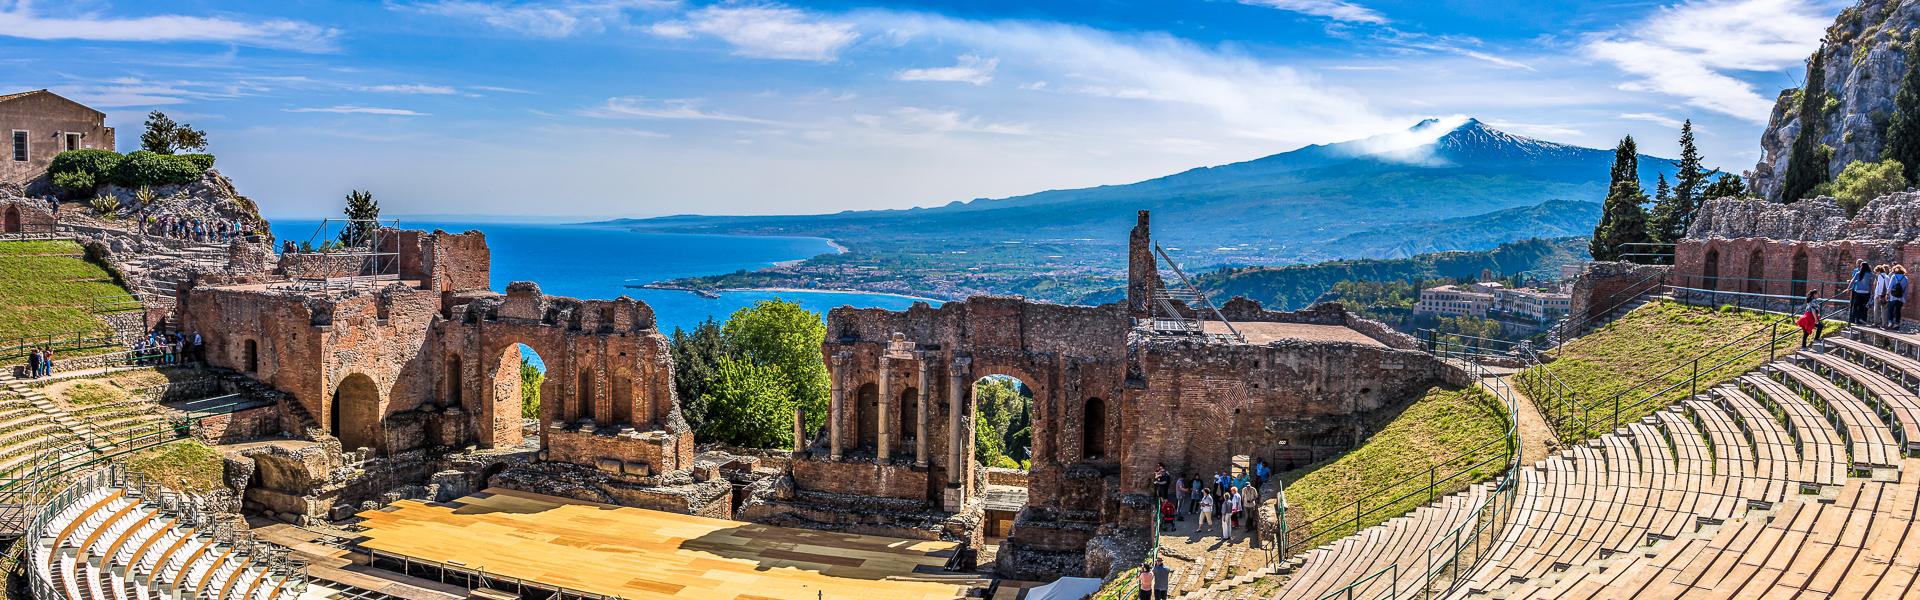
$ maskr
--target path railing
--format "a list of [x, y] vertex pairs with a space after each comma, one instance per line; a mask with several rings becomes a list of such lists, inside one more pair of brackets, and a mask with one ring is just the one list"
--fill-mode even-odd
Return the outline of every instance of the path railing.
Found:
[[28, 356], [35, 349], [51, 349], [56, 352], [97, 348], [110, 346], [115, 343], [111, 333], [97, 330], [72, 331], [4, 338], [0, 338], [0, 360], [10, 360]]
[[[1493, 441], [1507, 444], [1507, 454], [1495, 487], [1479, 504], [1470, 508], [1466, 520], [1428, 542], [1418, 564], [1392, 563], [1321, 596], [1322, 600], [1365, 598], [1431, 597], [1444, 595], [1466, 581], [1466, 574], [1473, 572], [1490, 554], [1495, 541], [1507, 532], [1508, 528], [1524, 526], [1511, 518], [1518, 491], [1516, 476], [1520, 463], [1520, 439], [1517, 424], [1517, 395], [1506, 383], [1472, 360], [1472, 353], [1456, 353], [1453, 345], [1443, 341], [1435, 349], [1435, 355], [1459, 365], [1491, 392], [1506, 408], [1506, 431], [1501, 439]], [[1402, 586], [1401, 573], [1409, 571], [1419, 574], [1419, 579], [1408, 586]], [[1383, 578], [1386, 583], [1384, 593], [1374, 589]], [[1428, 487], [1429, 498], [1437, 499], [1433, 486]]]

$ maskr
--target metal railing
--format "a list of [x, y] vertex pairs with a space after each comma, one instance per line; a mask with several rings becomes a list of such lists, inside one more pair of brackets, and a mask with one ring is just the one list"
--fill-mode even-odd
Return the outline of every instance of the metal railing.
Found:
[[548, 595], [546, 600], [624, 600], [621, 596], [595, 593], [568, 587], [510, 576], [485, 570], [485, 566], [469, 566], [462, 564], [437, 561], [361, 547], [367, 554], [370, 566], [382, 568], [379, 563], [384, 559], [390, 564], [398, 563], [401, 573], [414, 576], [416, 567], [430, 576], [437, 576], [441, 583], [461, 585], [470, 590], [484, 588], [491, 589], [493, 584], [500, 584], [503, 588], [510, 585], [517, 596], [528, 597], [529, 591]]
[[0, 360], [10, 360], [25, 357], [37, 349], [51, 349], [55, 352], [106, 347], [116, 344], [111, 333], [94, 330], [72, 331], [6, 338], [0, 338]]
[[[1520, 380], [1528, 393], [1563, 443], [1572, 443], [1595, 437], [1618, 428], [1625, 417], [1647, 404], [1685, 388], [1689, 396], [1699, 393], [1703, 381], [1763, 351], [1768, 353], [1768, 362], [1776, 358], [1779, 345], [1801, 332], [1794, 322], [1799, 313], [1752, 308], [1757, 311], [1784, 315], [1737, 338], [1691, 356], [1678, 359], [1668, 368], [1598, 399], [1581, 399], [1579, 393], [1562, 381], [1549, 364], [1532, 355], [1525, 372], [1534, 376]], [[1674, 291], [1675, 302], [1691, 304], [1697, 301], [1716, 302], [1707, 306], [1735, 305], [1719, 302], [1736, 297], [1747, 297], [1747, 304], [1786, 306], [1780, 301], [1787, 297], [1682, 287], [1662, 286]], [[1826, 306], [1840, 305], [1823, 314], [1821, 326], [1847, 310], [1844, 301], [1822, 299], [1817, 301]], [[1687, 373], [1677, 381], [1673, 379], [1678, 373]], [[1528, 385], [1529, 378], [1541, 383]]]
[[[1465, 354], [1456, 354], [1443, 342], [1436, 350], [1436, 356], [1453, 360], [1490, 391], [1507, 409], [1505, 434], [1502, 440], [1509, 445], [1504, 469], [1495, 476], [1498, 483], [1477, 505], [1469, 509], [1467, 519], [1427, 543], [1418, 565], [1389, 564], [1321, 596], [1322, 600], [1332, 599], [1421, 597], [1426, 598], [1445, 594], [1466, 581], [1466, 574], [1475, 570], [1490, 554], [1496, 541], [1512, 527], [1524, 526], [1511, 518], [1518, 491], [1516, 476], [1520, 463], [1520, 438], [1517, 426], [1517, 394], [1502, 380], [1497, 378]], [[1400, 575], [1417, 567], [1419, 580], [1403, 587]], [[1376, 590], [1382, 581], [1386, 583], [1384, 590]]]

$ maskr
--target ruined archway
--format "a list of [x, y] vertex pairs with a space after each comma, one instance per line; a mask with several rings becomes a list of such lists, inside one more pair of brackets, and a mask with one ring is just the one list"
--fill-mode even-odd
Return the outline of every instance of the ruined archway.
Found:
[[525, 344], [513, 343], [507, 345], [500, 355], [491, 384], [496, 404], [503, 405], [496, 408], [495, 426], [518, 428], [522, 419], [537, 419], [541, 417], [542, 398], [550, 397], [553, 385], [548, 381], [546, 364], [541, 355]]
[[462, 383], [464, 376], [463, 361], [458, 353], [449, 353], [446, 359], [443, 397], [447, 406], [463, 406], [463, 388]]
[[1809, 258], [1804, 247], [1797, 249], [1792, 259], [1790, 279], [1791, 278], [1790, 295], [1797, 298], [1804, 297], [1809, 287]]
[[1087, 460], [1097, 460], [1106, 458], [1106, 413], [1104, 403], [1100, 398], [1095, 397], [1087, 400], [1082, 410], [1082, 459]]
[[1034, 397], [1032, 387], [1018, 377], [1007, 375], [991, 374], [974, 381], [973, 397], [979, 422], [976, 429], [976, 459], [985, 466], [1024, 469], [1031, 462], [1033, 451], [1033, 419]]
[[874, 450], [878, 447], [879, 403], [878, 385], [871, 383], [866, 383], [858, 387], [854, 395], [856, 423], [855, 448]]
[[1765, 269], [1765, 258], [1761, 249], [1757, 248], [1750, 251], [1747, 267], [1747, 277], [1745, 291], [1752, 294], [1762, 294], [1766, 292]]
[[900, 447], [911, 453], [919, 434], [915, 407], [920, 393], [917, 387], [907, 386], [894, 399], [893, 405], [897, 418], [894, 431], [898, 432]]
[[1705, 254], [1702, 280], [1699, 287], [1708, 290], [1717, 290], [1719, 271], [1720, 254], [1717, 248], [1709, 248]]
[[598, 423], [605, 421], [605, 416], [596, 414], [597, 383], [598, 379], [596, 370], [590, 366], [580, 368], [578, 375], [578, 382], [574, 390], [574, 399], [575, 412], [581, 420], [591, 421]]
[[342, 380], [335, 390], [330, 409], [329, 430], [341, 443], [344, 450], [364, 448], [382, 449], [381, 395], [377, 384], [368, 375], [355, 373]]
[[255, 374], [258, 370], [258, 346], [256, 341], [252, 339], [248, 339], [243, 342], [242, 359], [242, 363], [246, 372]]
[[18, 233], [22, 232], [21, 216], [17, 208], [13, 206], [8, 206], [5, 208], [3, 221], [0, 221], [0, 232], [9, 233]]

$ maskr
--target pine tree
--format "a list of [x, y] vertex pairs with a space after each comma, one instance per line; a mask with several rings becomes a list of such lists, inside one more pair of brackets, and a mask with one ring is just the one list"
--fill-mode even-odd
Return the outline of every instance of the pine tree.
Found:
[[1920, 181], [1920, 43], [1909, 45], [1905, 52], [1906, 70], [1900, 87], [1894, 99], [1895, 109], [1887, 128], [1882, 158], [1899, 160], [1905, 167], [1905, 176], [1908, 181]]
[[1590, 242], [1590, 252], [1596, 261], [1619, 260], [1622, 254], [1630, 251], [1626, 244], [1648, 242], [1647, 216], [1642, 206], [1648, 200], [1639, 182], [1637, 167], [1637, 145], [1629, 135], [1616, 148], [1608, 196], [1605, 200], [1601, 219]]
[[370, 243], [373, 231], [379, 228], [378, 222], [380, 209], [371, 192], [354, 190], [347, 195], [344, 214], [348, 221], [339, 234], [339, 241], [343, 247], [356, 247]]
[[1706, 187], [1702, 194], [1703, 201], [1720, 198], [1746, 196], [1749, 192], [1745, 181], [1738, 175], [1723, 173], [1714, 182]]
[[1805, 198], [1816, 186], [1829, 181], [1828, 165], [1831, 149], [1818, 141], [1824, 134], [1824, 120], [1826, 96], [1823, 59], [1819, 50], [1808, 61], [1806, 84], [1803, 89], [1797, 118], [1800, 128], [1794, 139], [1782, 183], [1782, 201], [1793, 202]]
[[1655, 241], [1668, 242], [1675, 238], [1669, 235], [1674, 223], [1679, 219], [1678, 212], [1684, 209], [1677, 204], [1673, 191], [1663, 173], [1658, 175], [1651, 213], [1649, 217], [1649, 234]]

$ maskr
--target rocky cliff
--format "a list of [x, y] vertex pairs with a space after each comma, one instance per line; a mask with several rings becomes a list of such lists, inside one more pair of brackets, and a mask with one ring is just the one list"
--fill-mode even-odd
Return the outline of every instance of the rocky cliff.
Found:
[[[1827, 100], [1824, 104], [1821, 142], [1835, 149], [1827, 170], [1836, 176], [1849, 162], [1879, 160], [1886, 126], [1893, 112], [1893, 99], [1905, 70], [1905, 48], [1920, 23], [1920, 3], [1907, 0], [1865, 0], [1841, 13], [1828, 31], [1819, 52], [1824, 62]], [[1779, 95], [1761, 140], [1763, 158], [1747, 176], [1757, 191], [1768, 200], [1780, 201], [1780, 184], [1785, 172], [1793, 139], [1803, 126], [1797, 115], [1804, 90], [1788, 88]]]
[[1709, 201], [1699, 212], [1688, 237], [1692, 239], [1757, 237], [1784, 240], [1825, 241], [1844, 240], [1894, 240], [1904, 242], [1920, 241], [1920, 192], [1899, 192], [1873, 199], [1853, 217], [1848, 219], [1843, 208], [1834, 199], [1822, 197], [1784, 204], [1754, 199], [1718, 199]]

